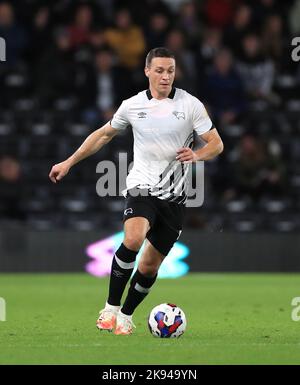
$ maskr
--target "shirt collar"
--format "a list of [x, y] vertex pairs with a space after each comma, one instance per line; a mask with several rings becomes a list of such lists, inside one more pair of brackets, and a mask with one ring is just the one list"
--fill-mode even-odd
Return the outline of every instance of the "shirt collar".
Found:
[[[175, 87], [172, 87], [172, 89], [169, 95], [168, 96], [169, 99], [173, 99], [175, 95], [176, 89]], [[150, 89], [147, 89], [146, 94], [149, 100], [151, 100], [153, 97], [151, 93]]]

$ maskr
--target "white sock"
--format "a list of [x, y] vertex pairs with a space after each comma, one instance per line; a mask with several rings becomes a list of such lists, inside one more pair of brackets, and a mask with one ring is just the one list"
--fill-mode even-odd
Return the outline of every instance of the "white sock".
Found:
[[129, 315], [122, 313], [121, 308], [119, 311], [119, 315], [120, 313], [122, 317], [127, 318], [130, 320], [132, 320], [132, 315]]
[[106, 302], [105, 309], [107, 310], [111, 310], [115, 312], [118, 312], [120, 308], [120, 306], [117, 306], [111, 305]]

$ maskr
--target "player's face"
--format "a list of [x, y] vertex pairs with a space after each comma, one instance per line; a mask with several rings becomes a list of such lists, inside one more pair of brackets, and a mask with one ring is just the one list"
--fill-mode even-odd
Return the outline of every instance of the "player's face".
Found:
[[160, 95], [167, 96], [171, 91], [172, 85], [174, 81], [175, 73], [175, 61], [173, 58], [157, 57], [152, 59], [150, 66], [145, 68], [145, 73], [149, 80], [151, 90], [155, 91]]

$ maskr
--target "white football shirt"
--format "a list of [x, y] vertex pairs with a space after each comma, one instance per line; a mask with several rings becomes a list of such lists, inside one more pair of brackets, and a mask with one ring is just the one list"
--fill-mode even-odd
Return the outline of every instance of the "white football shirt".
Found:
[[134, 141], [134, 150], [133, 167], [127, 176], [126, 183], [127, 190], [135, 187], [148, 189], [150, 195], [157, 196], [158, 198], [183, 204], [187, 198], [187, 176], [189, 165], [176, 160], [177, 150], [182, 147], [193, 147], [193, 131], [200, 135], [210, 130], [213, 126], [204, 106], [198, 99], [182, 89], [174, 88], [167, 98], [160, 100], [153, 98], [149, 89], [143, 91], [124, 101], [114, 115], [111, 121], [111, 126], [116, 129], [123, 130], [128, 126], [132, 126]]

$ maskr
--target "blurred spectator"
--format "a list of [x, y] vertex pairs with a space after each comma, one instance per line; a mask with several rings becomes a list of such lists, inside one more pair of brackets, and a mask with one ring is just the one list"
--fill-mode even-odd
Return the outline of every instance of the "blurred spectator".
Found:
[[201, 76], [202, 84], [204, 80], [207, 72], [207, 71], [211, 69], [215, 56], [220, 50], [222, 46], [222, 31], [218, 29], [214, 28], [208, 28], [204, 30], [203, 38], [197, 52], [197, 60], [198, 76]]
[[271, 15], [267, 17], [264, 23], [262, 31], [262, 50], [266, 57], [270, 59], [279, 64], [279, 62], [283, 52], [283, 30], [282, 20], [280, 15]]
[[22, 191], [21, 168], [20, 164], [15, 158], [8, 156], [4, 156], [0, 158], [0, 218], [3, 217], [7, 219], [14, 219], [21, 220], [25, 219], [25, 215], [21, 207]]
[[88, 41], [83, 45], [78, 46], [76, 49], [73, 49], [75, 63], [82, 64], [81, 68], [92, 65], [94, 61], [94, 56], [97, 51], [107, 46], [105, 34], [105, 30], [102, 26], [100, 27], [95, 27], [91, 30]]
[[145, 35], [147, 43], [147, 50], [149, 50], [156, 47], [160, 47], [163, 46], [165, 41], [169, 26], [169, 21], [167, 17], [167, 16], [162, 13], [156, 13], [151, 16], [150, 17], [148, 27], [146, 28]]
[[240, 115], [244, 110], [246, 106], [245, 96], [241, 80], [233, 66], [233, 58], [231, 53], [228, 49], [223, 49], [215, 55], [214, 66], [207, 76], [206, 86], [204, 90], [209, 107], [212, 114], [213, 118], [218, 120], [221, 125], [231, 124], [236, 122]]
[[83, 4], [78, 7], [76, 11], [74, 20], [73, 24], [69, 27], [70, 39], [70, 43], [72, 48], [77, 48], [84, 44], [88, 43], [90, 39], [93, 22], [93, 16], [92, 11], [89, 5]]
[[206, 0], [204, 6], [204, 12], [207, 22], [208, 26], [213, 27], [219, 28], [223, 28], [227, 26], [232, 21], [235, 7], [240, 2], [237, 0]]
[[142, 28], [148, 24], [150, 16], [156, 14], [161, 14], [165, 15], [169, 19], [173, 19], [174, 15], [168, 4], [161, 0], [147, 0], [143, 1], [121, 0], [117, 0], [115, 8], [114, 18], [115, 20], [115, 15], [118, 11], [116, 10], [123, 9], [127, 9], [129, 12], [133, 20], [135, 20], [138, 25]]
[[39, 65], [39, 69], [36, 80], [36, 88], [38, 92], [40, 104], [43, 106], [50, 106], [57, 98], [67, 98], [72, 97], [75, 91], [75, 86], [74, 82], [75, 76], [75, 67], [73, 55], [71, 48], [70, 34], [66, 28], [58, 28], [55, 32], [54, 45], [41, 59]]
[[276, 13], [280, 14], [280, 12], [282, 9], [282, 3], [284, 3], [285, 2], [274, 0], [258, 0], [254, 2], [251, 5], [253, 12], [253, 20], [255, 24], [259, 27], [261, 27], [264, 21], [270, 15]]
[[115, 16], [115, 27], [107, 29], [105, 34], [108, 44], [115, 50], [120, 60], [120, 64], [132, 70], [137, 69], [139, 65], [141, 65], [146, 44], [142, 30], [137, 26], [133, 24], [129, 11], [125, 9], [120, 9]]
[[105, 46], [106, 42], [105, 34], [103, 29], [99, 27], [98, 28], [94, 28], [91, 32], [90, 36], [89, 43], [93, 50], [95, 51]]
[[256, 34], [249, 34], [243, 39], [242, 46], [242, 51], [240, 59], [237, 65], [238, 70], [242, 79], [244, 86], [249, 97], [253, 100], [262, 100], [267, 102], [276, 103], [277, 99], [272, 93], [272, 88], [274, 80], [274, 65], [272, 61], [267, 59], [263, 54], [261, 48], [261, 44]]
[[18, 63], [22, 59], [22, 55], [24, 52], [28, 41], [26, 32], [23, 27], [18, 24], [15, 19], [14, 10], [11, 4], [7, 2], [2, 2], [4, 3], [0, 3], [0, 36], [5, 39], [6, 43], [6, 60], [5, 65], [10, 68]]
[[110, 120], [115, 109], [121, 104], [122, 100], [126, 99], [134, 94], [134, 92], [130, 86], [130, 72], [124, 68], [120, 67], [115, 64], [115, 56], [112, 50], [108, 48], [103, 48], [95, 53], [95, 62], [92, 70], [89, 71], [90, 75], [85, 87], [85, 90], [80, 92], [80, 98], [90, 102], [86, 104], [87, 109], [84, 114], [86, 120], [95, 121], [106, 121]]
[[171, 50], [175, 54], [176, 60], [176, 76], [175, 78], [177, 87], [185, 89], [189, 92], [194, 93], [196, 90], [197, 75], [195, 65], [195, 57], [193, 53], [186, 48], [186, 43], [185, 38], [182, 31], [176, 29], [172, 29], [168, 34], [166, 39], [165, 46]]
[[289, 20], [289, 24], [291, 32], [294, 36], [299, 36], [300, 32], [300, 0], [295, 0], [289, 12], [288, 18]]
[[38, 8], [36, 12], [33, 17], [32, 23], [30, 26], [30, 46], [27, 54], [29, 62], [36, 64], [38, 60], [51, 45], [51, 37], [50, 12], [48, 7], [44, 6], [45, 7]]
[[199, 19], [199, 14], [197, 6], [197, 2], [194, 0], [186, 1], [182, 4], [178, 14], [179, 16], [178, 26], [184, 33], [188, 42], [189, 42], [188, 46], [191, 48], [195, 46], [199, 38], [201, 33]]
[[237, 9], [235, 13], [233, 18], [233, 22], [225, 29], [224, 38], [224, 44], [232, 49], [233, 53], [236, 55], [240, 54], [241, 48], [241, 42], [244, 37], [249, 30], [251, 24], [251, 20], [252, 12], [250, 7], [245, 4], [241, 4]]
[[181, 6], [188, 0], [164, 0], [162, 1], [168, 5], [168, 7], [170, 7], [173, 11], [175, 13], [176, 13], [180, 10]]
[[249, 134], [246, 134], [240, 141], [238, 148], [238, 153], [235, 165], [235, 170], [234, 174], [235, 178], [235, 190], [238, 195], [250, 195], [255, 201], [265, 195], [278, 197], [283, 193], [285, 184], [284, 175], [284, 166], [279, 154], [273, 155], [269, 146], [260, 139]]
[[97, 51], [107, 46], [105, 34], [105, 29], [102, 27], [95, 27], [91, 30], [88, 41], [84, 44], [79, 46], [75, 49], [73, 49], [75, 62], [82, 66], [80, 68], [84, 69], [84, 67], [91, 66], [94, 61], [94, 56]]
[[99, 0], [95, 1], [101, 6], [101, 9], [104, 15], [105, 20], [112, 20], [114, 17], [114, 13], [116, 5], [116, 0]]

